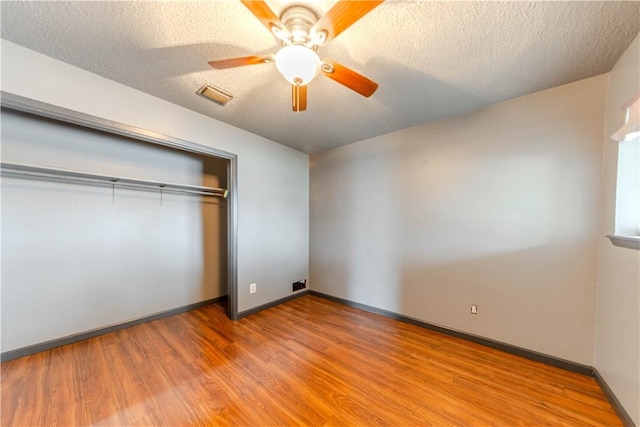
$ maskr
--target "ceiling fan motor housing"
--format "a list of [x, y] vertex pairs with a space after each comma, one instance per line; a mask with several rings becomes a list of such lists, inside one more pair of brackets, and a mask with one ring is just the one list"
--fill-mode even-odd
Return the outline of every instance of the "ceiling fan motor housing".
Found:
[[285, 38], [279, 37], [284, 44], [293, 45], [302, 45], [312, 49], [316, 50], [319, 43], [316, 37], [311, 33], [311, 29], [318, 20], [318, 16], [310, 9], [304, 6], [295, 5], [289, 7], [282, 12], [280, 19], [288, 31]]

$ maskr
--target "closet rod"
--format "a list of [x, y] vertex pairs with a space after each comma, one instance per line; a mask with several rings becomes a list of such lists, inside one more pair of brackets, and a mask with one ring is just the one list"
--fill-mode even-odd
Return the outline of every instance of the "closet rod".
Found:
[[182, 193], [226, 198], [229, 190], [218, 188], [179, 184], [105, 175], [88, 173], [48, 167], [44, 167], [13, 163], [1, 162], [0, 167], [3, 175], [18, 176], [27, 176], [37, 178], [44, 178], [77, 182], [98, 183], [138, 188], [150, 189], [151, 188], [165, 191]]

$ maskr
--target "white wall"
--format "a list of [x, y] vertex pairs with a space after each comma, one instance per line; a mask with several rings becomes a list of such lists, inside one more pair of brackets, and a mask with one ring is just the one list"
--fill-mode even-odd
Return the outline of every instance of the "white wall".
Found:
[[[311, 159], [310, 285], [313, 290], [395, 312], [441, 326], [470, 333], [584, 364], [592, 365], [599, 192], [606, 75], [593, 78], [501, 103], [465, 116], [403, 130], [314, 155]], [[469, 313], [471, 304], [478, 304], [479, 314]]]
[[[308, 156], [304, 154], [258, 136], [206, 117], [6, 41], [2, 39], [2, 90], [7, 92], [170, 136], [236, 154], [238, 158], [238, 307], [241, 312], [256, 306], [290, 295], [292, 282], [308, 276]], [[258, 284], [258, 293], [250, 295], [248, 285], [253, 282]]]
[[614, 234], [615, 222], [615, 209], [617, 153], [618, 144], [609, 138], [621, 125], [622, 107], [640, 91], [640, 40], [637, 36], [628, 49], [615, 66], [610, 73], [606, 107], [606, 128], [603, 151], [604, 155], [602, 217], [599, 239], [600, 248], [600, 264], [598, 280], [595, 367], [599, 371], [634, 421], [640, 427], [640, 251], [613, 246], [605, 236]]

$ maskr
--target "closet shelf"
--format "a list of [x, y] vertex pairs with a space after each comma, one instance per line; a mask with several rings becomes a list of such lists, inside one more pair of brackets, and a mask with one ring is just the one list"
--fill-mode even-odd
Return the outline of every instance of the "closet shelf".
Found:
[[62, 169], [29, 165], [3, 162], [0, 165], [1, 171], [3, 176], [20, 176], [73, 182], [106, 184], [114, 186], [122, 186], [130, 188], [153, 189], [175, 193], [183, 193], [187, 194], [226, 198], [228, 194], [227, 189], [153, 181], [130, 178], [80, 172]]

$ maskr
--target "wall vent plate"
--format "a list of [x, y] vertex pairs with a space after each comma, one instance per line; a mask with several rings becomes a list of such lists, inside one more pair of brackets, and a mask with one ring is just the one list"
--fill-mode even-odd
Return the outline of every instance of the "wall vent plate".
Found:
[[306, 279], [292, 283], [292, 290], [293, 292], [307, 288], [306, 287]]
[[233, 95], [221, 89], [209, 84], [205, 84], [201, 87], [200, 87], [196, 93], [197, 94], [218, 104], [223, 106], [233, 99]]

